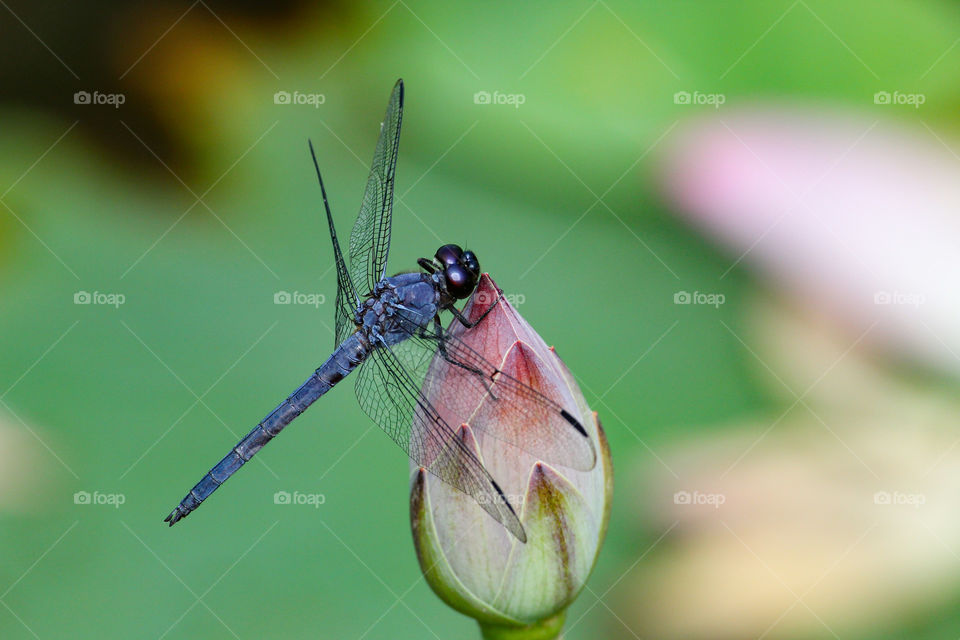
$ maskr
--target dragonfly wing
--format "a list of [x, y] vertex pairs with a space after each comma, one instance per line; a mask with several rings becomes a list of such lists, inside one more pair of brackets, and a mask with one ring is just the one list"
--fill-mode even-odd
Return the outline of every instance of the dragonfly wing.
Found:
[[544, 377], [540, 368], [529, 366], [535, 357], [523, 343], [513, 346], [502, 363], [494, 364], [464, 340], [470, 329], [461, 335], [450, 332], [436, 323], [432, 328], [410, 338], [407, 342], [420, 345], [421, 350], [431, 353], [440, 352], [422, 378], [423, 394], [435, 401], [436, 408], [451, 421], [466, 422], [474, 429], [518, 447], [543, 461], [584, 471], [592, 469], [596, 462], [596, 451], [580, 419], [581, 413], [567, 393], [554, 382]]
[[517, 515], [500, 488], [484, 467], [478, 457], [462, 440], [459, 433], [450, 426], [424, 396], [416, 377], [390, 347], [381, 346], [374, 349], [361, 367], [356, 385], [358, 400], [363, 409], [410, 457], [414, 462], [453, 487], [474, 498], [478, 504], [522, 542], [526, 542], [526, 535]]
[[360, 288], [359, 293], [364, 296], [384, 277], [390, 242], [395, 172], [403, 109], [404, 88], [402, 78], [394, 86], [381, 128], [360, 210], [350, 237], [350, 271], [354, 285]]
[[355, 330], [354, 317], [354, 311], [360, 303], [352, 280], [345, 263], [336, 232], [330, 208], [312, 142], [309, 145], [321, 190], [330, 234], [333, 246], [334, 256], [337, 275], [337, 287], [335, 321], [335, 346], [339, 345]]

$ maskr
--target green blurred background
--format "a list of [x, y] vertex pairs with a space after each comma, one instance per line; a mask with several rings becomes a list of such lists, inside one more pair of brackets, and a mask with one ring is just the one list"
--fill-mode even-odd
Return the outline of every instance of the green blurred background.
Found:
[[[947, 132], [958, 125], [960, 9], [952, 2], [875, 2], [449, 3], [400, 1], [351, 3], [9, 3], [0, 8], [0, 464], [0, 636], [7, 638], [112, 637], [221, 638], [373, 638], [476, 637], [474, 623], [443, 606], [422, 580], [409, 538], [406, 458], [361, 414], [349, 383], [328, 396], [187, 522], [170, 531], [161, 519], [210, 465], [324, 359], [332, 347], [333, 306], [274, 305], [276, 291], [335, 294], [331, 252], [306, 142], [313, 139], [341, 234], [353, 223], [389, 88], [402, 75], [407, 91], [391, 263], [398, 271], [447, 241], [467, 244], [505, 292], [524, 296], [518, 310], [563, 355], [607, 430], [618, 476], [610, 533], [588, 588], [570, 610], [570, 638], [670, 636], [669, 616], [686, 617], [697, 603], [656, 590], [686, 534], [646, 514], [650, 474], [679, 447], [742, 428], [741, 420], [778, 413], [790, 404], [736, 336], [751, 334], [756, 299], [772, 287], [748, 262], [727, 273], [735, 257], [675, 217], [658, 186], [660, 153], [686, 119], [711, 108], [675, 104], [677, 91], [722, 92], [730, 106], [767, 98], [798, 104], [863, 105], [883, 87], [908, 87], [925, 93], [924, 121]], [[771, 628], [773, 637], [957, 637], [958, 580], [937, 581], [940, 597], [900, 608], [880, 624], [866, 611], [837, 624]], [[674, 305], [678, 290], [722, 292], [721, 308]], [[275, 505], [274, 492], [324, 493], [321, 507]], [[123, 294], [121, 306], [74, 304], [80, 291]], [[275, 104], [277, 91], [323, 94], [323, 105]], [[76, 91], [124, 95], [123, 105], [74, 104]], [[123, 495], [122, 506], [75, 504], [78, 491]], [[523, 95], [521, 106], [476, 104], [479, 91]], [[739, 637], [742, 632], [719, 621], [703, 637]], [[944, 379], [910, 373], [912, 384], [939, 388]], [[656, 626], [635, 614], [640, 603], [660, 611]], [[842, 590], [860, 608], [854, 580]]]

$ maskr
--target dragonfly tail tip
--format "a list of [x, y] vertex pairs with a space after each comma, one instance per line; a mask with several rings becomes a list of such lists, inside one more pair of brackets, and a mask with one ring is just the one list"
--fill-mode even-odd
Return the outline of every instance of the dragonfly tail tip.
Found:
[[164, 520], [171, 527], [186, 515], [182, 513], [179, 506], [171, 512]]

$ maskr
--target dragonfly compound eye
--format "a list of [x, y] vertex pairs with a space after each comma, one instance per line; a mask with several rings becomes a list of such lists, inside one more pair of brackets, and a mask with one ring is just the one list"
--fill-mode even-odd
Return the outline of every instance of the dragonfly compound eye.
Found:
[[468, 250], [463, 252], [461, 263], [468, 271], [476, 277], [479, 277], [480, 271], [480, 267], [479, 262], [474, 252]]
[[447, 290], [451, 296], [457, 299], [464, 299], [470, 296], [477, 284], [477, 277], [466, 270], [463, 266], [457, 265], [450, 265], [444, 271]]
[[458, 245], [452, 244], [441, 246], [436, 252], [435, 256], [439, 263], [446, 267], [448, 267], [459, 264], [461, 259], [463, 256], [463, 250]]

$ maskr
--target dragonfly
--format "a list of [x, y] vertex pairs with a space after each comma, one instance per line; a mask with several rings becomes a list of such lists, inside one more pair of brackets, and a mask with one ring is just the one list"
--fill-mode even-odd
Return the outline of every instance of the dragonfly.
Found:
[[[386, 276], [391, 234], [394, 185], [404, 102], [404, 85], [401, 78], [392, 89], [359, 211], [349, 241], [349, 268], [341, 250], [313, 144], [308, 142], [320, 188], [333, 249], [337, 280], [335, 308], [335, 349], [307, 380], [262, 420], [205, 474], [164, 520], [171, 526], [187, 516], [298, 416], [352, 372], [356, 371], [356, 395], [362, 409], [422, 468], [470, 497], [521, 542], [528, 540], [517, 511], [476, 454], [463, 440], [431, 399], [439, 393], [444, 407], [460, 408], [465, 423], [479, 397], [498, 404], [497, 416], [512, 416], [524, 429], [538, 429], [535, 445], [514, 442], [542, 460], [584, 470], [592, 469], [597, 459], [593, 444], [578, 418], [579, 410], [567, 411], [562, 399], [552, 398], [502, 370], [466, 342], [463, 333], [444, 328], [439, 315], [447, 311], [468, 331], [484, 320], [502, 299], [502, 292], [479, 318], [471, 322], [454, 305], [472, 296], [481, 275], [477, 254], [452, 243], [441, 246], [432, 259], [419, 258], [419, 271]], [[429, 365], [437, 357], [449, 362], [446, 377], [439, 377], [440, 368]], [[493, 433], [495, 428], [478, 421], [469, 425], [480, 432]], [[494, 437], [503, 438], [501, 428]]]

